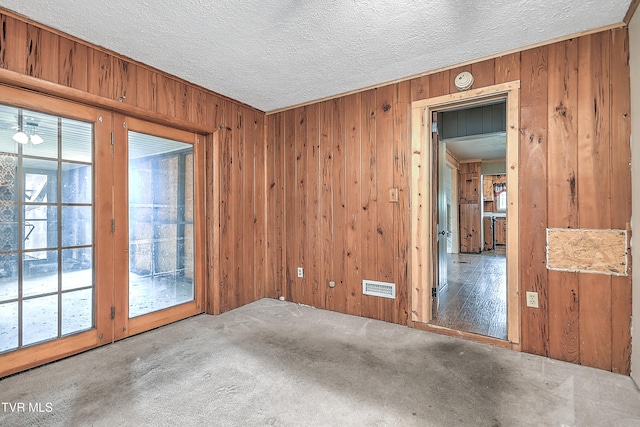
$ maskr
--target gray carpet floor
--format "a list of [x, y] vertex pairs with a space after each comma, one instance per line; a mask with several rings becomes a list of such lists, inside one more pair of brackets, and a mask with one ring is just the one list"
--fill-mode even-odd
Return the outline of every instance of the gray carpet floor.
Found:
[[640, 426], [640, 392], [630, 377], [363, 318], [349, 316], [286, 302], [265, 299], [218, 316], [201, 315], [35, 369], [0, 380], [0, 425], [5, 426], [314, 426], [627, 426]]

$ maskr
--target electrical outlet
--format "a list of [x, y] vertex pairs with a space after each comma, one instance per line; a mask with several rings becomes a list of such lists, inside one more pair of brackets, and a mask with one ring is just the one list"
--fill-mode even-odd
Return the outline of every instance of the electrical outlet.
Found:
[[297, 270], [297, 277], [299, 278], [303, 278], [304, 276], [304, 274], [303, 267], [298, 267]]
[[538, 293], [536, 292], [526, 292], [526, 303], [527, 307], [535, 308], [539, 308], [538, 299]]

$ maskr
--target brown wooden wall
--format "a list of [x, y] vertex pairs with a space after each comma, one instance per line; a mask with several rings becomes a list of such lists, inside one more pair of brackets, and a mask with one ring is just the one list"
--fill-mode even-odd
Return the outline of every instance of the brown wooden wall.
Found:
[[214, 215], [211, 220], [220, 225], [220, 294], [212, 296], [217, 299], [222, 312], [253, 301], [262, 296], [263, 292], [256, 279], [264, 276], [266, 245], [254, 244], [258, 241], [265, 241], [266, 219], [264, 207], [264, 113], [238, 103], [108, 51], [7, 14], [0, 14], [0, 67], [22, 74], [75, 89], [110, 100], [114, 100], [171, 118], [202, 124], [212, 133], [216, 131], [222, 162], [218, 171], [214, 171], [215, 179], [220, 187], [220, 216]]
[[[549, 271], [545, 267], [545, 228], [550, 227], [628, 229], [630, 218], [629, 80], [627, 28], [617, 29], [566, 41], [267, 116], [255, 110], [118, 55], [9, 15], [0, 15], [0, 67], [170, 117], [206, 125], [216, 136], [220, 168], [213, 176], [220, 189], [219, 209], [210, 221], [220, 227], [219, 284], [218, 304], [223, 312], [260, 298], [284, 295], [291, 300], [341, 312], [408, 324], [408, 285], [410, 114], [411, 101], [457, 92], [452, 79], [461, 71], [470, 70], [475, 76], [474, 88], [521, 79], [520, 132], [520, 265], [522, 305], [522, 350], [622, 373], [629, 373], [631, 294], [631, 278]], [[362, 296], [361, 279], [396, 282], [396, 300]], [[527, 309], [524, 303], [524, 291], [538, 291], [540, 309]], [[390, 202], [389, 190], [398, 188], [399, 202]], [[305, 267], [305, 278], [296, 278], [296, 267]], [[328, 288], [328, 280], [336, 281], [336, 288]]]
[[[630, 220], [630, 104], [627, 28], [620, 28], [561, 42], [267, 116], [267, 164], [269, 231], [267, 238], [269, 272], [264, 295], [272, 298], [283, 294], [290, 300], [336, 311], [406, 324], [408, 320], [408, 291], [409, 193], [410, 121], [409, 108], [412, 101], [458, 92], [452, 81], [460, 71], [471, 71], [475, 78], [474, 88], [520, 79], [520, 247], [521, 339], [523, 351], [628, 374], [630, 351], [631, 279], [626, 277], [548, 271], [545, 264], [546, 228], [628, 229]], [[398, 296], [395, 301], [361, 295], [361, 279], [396, 282]], [[540, 309], [525, 308], [525, 291], [538, 291]], [[389, 203], [389, 189], [399, 189], [399, 203]], [[296, 267], [305, 267], [305, 278], [296, 278]], [[327, 287], [330, 280], [337, 282], [334, 289]]]
[[[408, 273], [407, 266], [409, 231], [407, 204], [409, 162], [408, 143], [411, 82], [394, 85], [267, 116], [267, 149], [269, 193], [267, 198], [270, 221], [273, 231], [269, 236], [269, 263], [272, 267], [265, 295], [271, 297], [282, 295], [293, 301], [342, 312], [406, 324], [408, 316], [407, 285]], [[361, 279], [369, 279], [397, 283], [397, 296], [395, 300], [362, 296]], [[399, 188], [400, 203], [389, 203], [389, 189]], [[301, 279], [296, 276], [296, 267], [304, 267], [305, 277]], [[329, 288], [328, 281], [336, 281], [336, 288]]]

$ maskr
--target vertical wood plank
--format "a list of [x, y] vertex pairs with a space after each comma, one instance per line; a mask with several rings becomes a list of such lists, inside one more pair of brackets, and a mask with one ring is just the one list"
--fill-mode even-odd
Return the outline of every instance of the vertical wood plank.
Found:
[[296, 302], [300, 302], [295, 299], [299, 296], [294, 293], [294, 286], [297, 290], [299, 283], [297, 276], [297, 267], [300, 266], [297, 257], [297, 249], [298, 236], [296, 224], [296, 194], [295, 189], [296, 185], [295, 136], [295, 110], [288, 110], [284, 112], [284, 166], [285, 180], [284, 184], [285, 192], [285, 203], [284, 207], [285, 227], [285, 258], [284, 271], [286, 282], [285, 293], [286, 299]]
[[207, 109], [207, 124], [213, 129], [220, 129], [221, 126], [227, 126], [223, 125], [222, 110], [222, 98], [211, 93], [207, 93], [205, 97], [206, 101]]
[[287, 235], [285, 225], [285, 177], [284, 158], [285, 154], [284, 147], [284, 113], [280, 113], [276, 121], [275, 134], [275, 140], [276, 144], [273, 148], [276, 163], [275, 172], [275, 184], [276, 194], [275, 198], [274, 227], [274, 240], [275, 244], [274, 251], [276, 255], [275, 265], [276, 269], [274, 277], [275, 292], [277, 296], [285, 296], [286, 290], [285, 261], [284, 254]]
[[429, 76], [425, 75], [411, 80], [411, 102], [419, 100], [428, 99], [430, 95], [429, 88]]
[[282, 206], [282, 174], [278, 172], [283, 165], [283, 161], [278, 157], [281, 152], [278, 148], [282, 146], [281, 136], [282, 120], [283, 113], [279, 113], [268, 116], [266, 156], [267, 154], [267, 188], [268, 222], [270, 226], [267, 231], [267, 246], [268, 254], [267, 281], [264, 294], [265, 297], [276, 298], [281, 295], [281, 273], [282, 245], [283, 231], [281, 210]]
[[321, 181], [320, 177], [321, 171], [320, 140], [319, 131], [320, 127], [319, 104], [315, 103], [307, 107], [307, 168], [306, 172], [307, 182], [307, 224], [306, 249], [307, 257], [306, 261], [309, 271], [304, 271], [307, 278], [307, 288], [311, 294], [307, 296], [308, 304], [314, 306], [320, 302], [320, 287], [326, 288], [327, 284], [322, 280], [322, 262], [321, 229], [322, 222], [320, 205], [321, 193]]
[[[377, 216], [377, 136], [376, 132], [377, 96], [376, 90], [370, 90], [362, 93], [361, 98], [361, 142], [362, 146], [361, 151], [362, 161], [361, 182], [362, 235], [360, 248], [362, 259], [362, 275], [363, 279], [375, 280], [377, 276], [377, 245], [376, 230], [378, 221]], [[375, 297], [369, 296], [362, 296], [362, 315], [371, 318], [378, 318], [378, 306]]]
[[[377, 143], [377, 210], [378, 220], [376, 230], [377, 256], [377, 269], [376, 280], [392, 282], [394, 277], [393, 272], [393, 267], [395, 255], [393, 241], [394, 220], [393, 213], [394, 204], [389, 202], [389, 192], [394, 186], [393, 176], [394, 132], [394, 120], [395, 107], [394, 103], [395, 85], [388, 85], [377, 89], [376, 127]], [[380, 320], [391, 321], [393, 317], [394, 300], [379, 298]]]
[[137, 79], [137, 75], [136, 77], [138, 67], [124, 60], [115, 57], [114, 62], [114, 92], [111, 97], [113, 99], [118, 100], [124, 104], [135, 105], [137, 104], [137, 91], [136, 87]]
[[[629, 229], [629, 223], [631, 215], [631, 178], [629, 165], [631, 161], [630, 144], [630, 99], [629, 42], [627, 27], [611, 30], [611, 60], [610, 64], [611, 76], [610, 96], [611, 102], [611, 185], [611, 228], [616, 229]], [[612, 277], [612, 371], [626, 375], [630, 375], [631, 338], [630, 334], [631, 322], [631, 302], [632, 290], [630, 277]], [[629, 266], [631, 252], [629, 249]]]
[[[527, 191], [520, 191], [520, 215], [521, 311], [522, 349], [533, 354], [548, 356], [548, 279], [546, 267], [545, 251], [546, 243], [545, 230], [547, 223], [547, 197], [546, 186], [542, 185], [547, 179], [546, 163], [547, 145], [547, 48], [543, 47], [522, 52], [521, 59], [520, 168], [521, 173], [520, 188]], [[525, 291], [538, 292], [539, 308], [527, 308], [525, 302]]]
[[321, 172], [321, 199], [320, 203], [321, 211], [321, 239], [322, 265], [320, 269], [321, 275], [319, 293], [316, 297], [316, 306], [326, 308], [328, 299], [331, 291], [327, 289], [324, 285], [335, 278], [334, 267], [333, 263], [334, 259], [333, 254], [335, 250], [335, 244], [333, 222], [334, 215], [333, 190], [333, 107], [332, 101], [325, 101], [320, 104], [320, 150]]
[[[578, 228], [578, 216], [576, 175], [577, 171], [578, 127], [577, 107], [578, 77], [577, 41], [574, 39], [549, 46], [548, 91], [549, 141], [547, 157], [548, 228]], [[578, 273], [549, 271], [549, 357], [575, 363], [580, 363], [579, 328], [579, 294]]]
[[[595, 229], [608, 229], [611, 225], [611, 198], [610, 143], [609, 44], [610, 32], [581, 37], [578, 41], [579, 76], [578, 81], [578, 207], [580, 228]], [[611, 323], [611, 276], [588, 274], [581, 274], [579, 278], [580, 292], [580, 339], [581, 363], [585, 365], [610, 370], [612, 358], [611, 349], [612, 338]]]
[[39, 41], [40, 29], [27, 23], [26, 42], [27, 47], [26, 68], [26, 74], [30, 76], [40, 76], [40, 68], [42, 63], [39, 60]]
[[34, 77], [57, 83], [58, 79], [58, 74], [59, 38], [57, 35], [29, 24], [27, 24], [27, 74]]
[[[136, 66], [135, 76], [136, 80], [135, 86], [136, 94], [135, 98], [137, 106], [151, 111], [155, 111], [155, 107], [157, 100], [157, 73], [154, 72], [145, 67]], [[218, 143], [222, 143], [223, 137], [220, 138]]]
[[107, 98], [111, 98], [113, 91], [113, 56], [95, 49], [90, 49], [88, 57], [89, 59], [87, 72], [88, 74], [88, 92], [100, 96]]
[[425, 323], [431, 320], [431, 311], [430, 280], [432, 272], [433, 263], [426, 263], [422, 261], [431, 257], [431, 242], [428, 242], [429, 230], [432, 224], [428, 199], [430, 191], [426, 191], [431, 184], [431, 151], [428, 147], [426, 108], [414, 107], [411, 111], [412, 130], [411, 139], [411, 181], [412, 179], [410, 206], [411, 214], [411, 294], [410, 299], [411, 321]]
[[240, 254], [237, 258], [241, 259], [241, 263], [236, 263], [238, 282], [239, 305], [247, 304], [254, 301], [253, 297], [256, 284], [255, 268], [257, 243], [256, 229], [255, 196], [255, 146], [249, 135], [253, 125], [253, 114], [247, 107], [237, 106], [237, 120], [236, 127], [239, 131], [237, 152], [241, 161], [239, 168], [238, 184], [240, 188], [238, 195], [240, 199], [240, 214], [236, 216], [240, 219], [236, 224], [235, 238], [241, 240], [236, 242], [236, 254]]
[[[192, 95], [193, 87], [183, 82], [176, 82], [175, 86], [176, 90], [176, 102], [175, 117], [184, 120], [189, 120], [191, 112], [192, 106]], [[246, 112], [248, 113], [248, 109]]]
[[59, 66], [58, 77], [58, 83], [70, 87], [84, 91], [87, 91], [87, 84], [88, 50], [87, 46], [78, 43], [64, 37], [59, 37], [59, 57], [58, 62]]
[[362, 212], [360, 204], [361, 198], [361, 170], [362, 166], [361, 145], [361, 93], [346, 96], [344, 105], [345, 111], [346, 145], [346, 193], [347, 215], [346, 246], [346, 273], [345, 280], [347, 293], [346, 298], [346, 313], [361, 316], [362, 293], [361, 288], [362, 277], [361, 270], [361, 257], [359, 246], [361, 239], [361, 220]]
[[26, 75], [27, 67], [27, 24], [11, 17], [0, 15], [2, 28], [0, 35], [0, 67]]
[[409, 216], [409, 195], [410, 187], [409, 183], [410, 153], [410, 111], [412, 94], [411, 93], [411, 82], [401, 82], [396, 87], [394, 117], [393, 125], [394, 143], [393, 154], [394, 170], [394, 185], [398, 191], [398, 202], [394, 204], [394, 232], [395, 258], [393, 276], [393, 280], [396, 285], [397, 295], [393, 321], [403, 325], [407, 325], [409, 308], [408, 291], [409, 281], [408, 272], [410, 231]]
[[161, 114], [170, 116], [174, 116], [176, 112], [176, 104], [177, 82], [171, 78], [162, 74], [156, 74], [157, 85], [157, 89], [155, 111]]
[[489, 59], [479, 62], [475, 63], [471, 65], [471, 72], [474, 77], [474, 81], [473, 88], [478, 88], [483, 87], [490, 86], [495, 84], [495, 59]]
[[205, 171], [206, 177], [206, 211], [207, 237], [207, 284], [205, 294], [206, 313], [216, 315], [220, 313], [220, 204], [220, 177], [218, 168], [220, 157], [218, 138], [219, 134], [214, 134], [206, 138], [206, 151], [205, 155], [206, 161]]
[[265, 147], [266, 147], [264, 134], [265, 130], [265, 115], [254, 110], [250, 112], [253, 116], [251, 129], [248, 133], [248, 143], [254, 145], [255, 193], [254, 213], [255, 231], [255, 285], [253, 291], [253, 302], [264, 297], [264, 289], [267, 278], [266, 271], [267, 247], [267, 235], [266, 237], [267, 223], [266, 176], [266, 156]]
[[209, 122], [209, 117], [207, 109], [207, 94], [205, 91], [194, 89], [189, 92], [191, 92], [191, 105], [190, 114], [188, 118], [191, 122], [198, 123], [204, 123], [209, 129], [212, 133], [215, 130], [211, 120]]
[[[234, 285], [233, 280], [234, 253], [233, 248], [233, 225], [232, 186], [233, 158], [233, 152], [232, 129], [229, 127], [224, 127], [219, 130], [221, 148], [220, 149], [221, 156], [220, 175], [220, 242], [221, 249], [220, 268], [220, 308], [221, 312], [225, 312], [233, 308], [229, 295], [233, 290]], [[223, 108], [225, 112], [223, 119], [226, 123], [232, 123], [232, 110], [230, 102], [223, 102]]]
[[333, 278], [336, 282], [336, 288], [326, 290], [326, 308], [344, 313], [346, 308], [347, 290], [348, 284], [346, 267], [346, 232], [348, 219], [346, 205], [346, 177], [345, 170], [347, 166], [345, 156], [345, 140], [346, 136], [344, 106], [344, 97], [332, 100], [333, 116], [332, 126], [333, 140], [333, 219], [334, 246], [332, 254], [333, 258]]
[[520, 79], [520, 52], [515, 53], [495, 58], [495, 70], [494, 79], [496, 84], [518, 80]]
[[275, 133], [277, 125], [275, 120], [281, 115], [277, 114], [266, 115], [265, 141], [266, 183], [265, 181], [266, 203], [266, 219], [267, 223], [266, 236], [266, 279], [263, 292], [263, 297], [268, 298], [277, 298], [275, 282], [276, 269], [275, 262], [278, 255], [276, 251], [275, 242], [275, 231], [276, 227], [275, 214], [275, 203], [277, 192], [275, 177], [276, 162], [275, 155]]
[[310, 274], [314, 274], [309, 267], [309, 258], [305, 251], [306, 247], [304, 243], [304, 239], [307, 234], [308, 202], [309, 192], [307, 184], [307, 116], [306, 107], [300, 107], [295, 110], [295, 139], [294, 144], [295, 164], [295, 179], [289, 181], [296, 183], [293, 189], [295, 196], [295, 205], [296, 207], [294, 219], [296, 228], [296, 235], [299, 236], [294, 247], [296, 253], [295, 257], [298, 263], [296, 266], [300, 266], [304, 268], [304, 277], [297, 279], [293, 294], [292, 300], [297, 301], [304, 304], [311, 305], [312, 301], [312, 294], [309, 288], [309, 282], [308, 278]]
[[224, 113], [225, 113], [224, 104], [225, 99], [212, 94], [206, 97], [210, 101], [207, 103], [211, 109], [210, 113], [213, 117], [213, 121], [214, 125], [218, 128], [223, 127], [230, 127], [231, 125], [227, 120]]
[[[429, 75], [429, 97], [435, 97], [447, 94], [449, 93], [451, 84], [449, 80], [450, 73], [449, 69], [444, 71], [440, 72]], [[455, 77], [455, 75], [452, 76]]]

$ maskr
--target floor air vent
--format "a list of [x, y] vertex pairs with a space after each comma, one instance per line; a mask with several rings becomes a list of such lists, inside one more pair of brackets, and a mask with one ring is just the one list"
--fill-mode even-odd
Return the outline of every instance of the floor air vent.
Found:
[[366, 295], [375, 296], [394, 299], [396, 298], [396, 287], [395, 283], [391, 283], [375, 281], [371, 280], [363, 280], [363, 294]]

